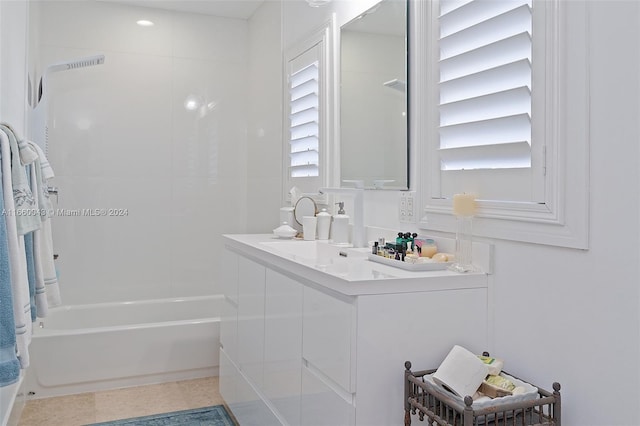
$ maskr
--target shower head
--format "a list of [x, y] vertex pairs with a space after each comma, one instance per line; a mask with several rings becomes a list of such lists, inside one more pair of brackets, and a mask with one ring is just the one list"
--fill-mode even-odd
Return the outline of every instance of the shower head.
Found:
[[48, 154], [48, 141], [49, 137], [48, 128], [48, 112], [46, 91], [50, 74], [60, 71], [65, 71], [104, 64], [105, 59], [105, 55], [100, 54], [58, 63], [47, 66], [39, 80], [38, 89], [37, 93], [35, 94], [36, 98], [33, 103], [32, 130], [31, 134], [34, 141]]
[[37, 99], [33, 104], [37, 106], [43, 97], [45, 82], [48, 78], [48, 75], [56, 72], [77, 69], [92, 66], [104, 64], [105, 58], [105, 54], [100, 54], [92, 56], [80, 58], [74, 60], [66, 61], [50, 65], [46, 68], [40, 79], [38, 87]]
[[77, 60], [67, 61], [51, 65], [46, 68], [45, 73], [46, 74], [54, 73], [55, 72], [81, 68], [103, 64], [105, 59], [104, 54], [98, 55], [76, 59]]
[[398, 79], [394, 79], [383, 83], [384, 86], [387, 87], [403, 92], [406, 92], [406, 82]]

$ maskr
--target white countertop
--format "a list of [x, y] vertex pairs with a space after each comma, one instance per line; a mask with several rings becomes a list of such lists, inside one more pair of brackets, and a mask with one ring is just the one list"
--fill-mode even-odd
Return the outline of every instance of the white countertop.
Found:
[[[367, 260], [369, 249], [359, 248], [338, 247], [323, 241], [279, 240], [271, 234], [237, 234], [223, 236], [224, 245], [229, 249], [287, 275], [291, 275], [312, 285], [320, 286], [348, 296], [354, 296], [424, 291], [436, 291], [487, 287], [488, 277], [484, 272], [458, 273], [446, 270], [430, 271], [409, 271]], [[340, 256], [339, 251], [348, 256]]]

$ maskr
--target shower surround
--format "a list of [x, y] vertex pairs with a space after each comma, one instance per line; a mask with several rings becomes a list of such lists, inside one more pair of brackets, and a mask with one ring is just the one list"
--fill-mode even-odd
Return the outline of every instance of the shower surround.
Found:
[[[96, 54], [105, 54], [103, 66], [52, 74], [48, 81], [49, 159], [56, 173], [55, 183], [59, 190], [58, 211], [53, 220], [54, 238], [65, 305], [213, 294], [217, 293], [216, 270], [221, 267], [219, 235], [225, 232], [242, 232], [245, 225], [245, 206], [246, 176], [248, 46], [248, 21], [99, 2], [48, 1], [31, 3], [30, 72], [34, 83], [49, 64]], [[155, 23], [145, 28], [135, 23], [142, 18]], [[230, 209], [220, 200], [228, 200], [235, 208]]]

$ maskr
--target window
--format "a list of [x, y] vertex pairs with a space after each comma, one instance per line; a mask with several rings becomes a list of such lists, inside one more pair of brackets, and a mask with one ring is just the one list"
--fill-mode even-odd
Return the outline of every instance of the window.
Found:
[[319, 171], [319, 87], [318, 50], [317, 46], [289, 63], [293, 69], [290, 75], [289, 82], [290, 94], [289, 139], [290, 143], [289, 176], [294, 178], [303, 177], [319, 177]]
[[440, 186], [441, 196], [449, 198], [455, 193], [474, 192], [489, 200], [543, 201], [541, 191], [534, 195], [531, 189], [544, 181], [543, 173], [531, 168], [541, 168], [542, 164], [532, 164], [531, 118], [532, 114], [532, 0], [474, 0], [464, 3], [452, 0], [441, 0], [439, 16], [439, 132]]
[[427, 4], [416, 2], [418, 20], [426, 22], [429, 29], [417, 34], [427, 48], [418, 53], [417, 67], [423, 66], [426, 72], [414, 70], [424, 86], [416, 101], [417, 115], [426, 118], [415, 130], [425, 145], [421, 147], [424, 213], [420, 222], [421, 228], [448, 231], [455, 229], [450, 202], [454, 193], [478, 193], [479, 211], [474, 226], [474, 235], [572, 247], [586, 248], [588, 244], [588, 83], [587, 15], [584, 2], [563, 2], [556, 0], [435, 0]]
[[283, 163], [284, 167], [283, 191], [287, 200], [290, 189], [295, 186], [303, 193], [316, 194], [320, 187], [327, 186], [329, 149], [327, 137], [332, 132], [332, 122], [328, 107], [332, 99], [331, 90], [330, 70], [333, 62], [330, 55], [330, 37], [332, 26], [331, 22], [311, 34], [306, 40], [288, 49], [285, 58], [286, 75], [285, 112], [284, 122], [285, 134]]

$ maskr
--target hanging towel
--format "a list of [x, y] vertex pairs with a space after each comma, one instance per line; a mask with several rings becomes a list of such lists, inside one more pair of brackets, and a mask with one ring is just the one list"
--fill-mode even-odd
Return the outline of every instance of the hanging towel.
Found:
[[5, 123], [0, 123], [0, 125], [6, 128], [5, 132], [11, 132], [15, 137], [17, 141], [20, 154], [20, 158], [23, 165], [27, 165], [32, 163], [36, 159], [38, 155], [37, 151], [32, 148], [29, 141], [24, 139], [20, 138], [17, 133], [9, 124]]
[[[28, 236], [32, 236], [32, 241], [31, 252], [27, 244], [27, 257], [30, 289], [33, 293], [31, 304], [32, 310], [31, 317], [34, 322], [36, 317], [45, 318], [48, 313], [48, 302], [47, 298], [42, 265], [42, 255], [43, 257], [42, 241], [44, 229], [44, 224], [40, 229], [36, 230], [29, 234], [25, 235], [25, 242]], [[34, 194], [40, 194], [36, 199], [37, 207], [39, 211], [43, 212], [42, 204], [40, 204], [44, 197], [42, 189], [43, 183], [39, 159], [37, 159], [29, 168], [29, 173], [31, 188]], [[46, 214], [42, 214], [42, 220], [51, 221]], [[52, 292], [57, 293], [59, 299], [59, 292], [57, 288], [52, 287]], [[31, 253], [31, 259], [28, 257]]]
[[0, 129], [5, 133], [9, 140], [11, 155], [11, 169], [12, 191], [14, 198], [14, 217], [15, 217], [18, 235], [22, 235], [40, 228], [40, 218], [35, 210], [36, 204], [35, 200], [28, 183], [26, 171], [20, 159], [18, 144], [15, 134], [6, 126], [0, 124]]
[[36, 319], [36, 277], [35, 273], [34, 250], [34, 234], [35, 231], [24, 235], [27, 272], [29, 290], [30, 308], [31, 320], [33, 323]]
[[34, 184], [31, 185], [32, 192], [37, 195], [38, 207], [41, 213], [41, 219], [44, 221], [46, 217], [53, 217], [53, 205], [50, 198], [48, 180], [55, 176], [51, 167], [44, 153], [36, 143], [29, 142], [30, 147], [38, 154], [38, 156], [35, 161], [36, 181], [38, 187], [37, 191], [34, 187]]
[[[41, 216], [42, 222], [40, 231], [34, 234], [36, 277], [36, 302], [38, 318], [46, 316], [49, 307], [58, 306], [62, 304], [54, 259], [51, 219], [53, 207], [48, 192], [48, 179], [54, 178], [54, 173], [44, 153], [36, 143], [30, 143], [34, 150], [39, 154], [35, 162], [35, 176], [31, 175], [33, 192], [38, 194], [38, 205], [41, 211], [48, 212]], [[44, 288], [40, 291], [39, 282], [44, 282]], [[35, 190], [37, 185], [40, 190]]]
[[[11, 278], [7, 230], [4, 217], [0, 217], [0, 386], [5, 386], [14, 383], [18, 380], [20, 373], [20, 365], [16, 356], [16, 341], [14, 316], [12, 299]], [[3, 192], [2, 185], [0, 185], [0, 210], [4, 209]]]
[[30, 143], [31, 148], [37, 152], [41, 168], [42, 177], [45, 181], [51, 179], [55, 176], [52, 168], [44, 152], [40, 147], [40, 146], [33, 142]]
[[54, 307], [62, 304], [59, 285], [56, 272], [53, 254], [54, 252], [53, 247], [52, 236], [51, 219], [47, 218], [42, 224], [42, 228], [39, 234], [40, 239], [38, 243], [40, 260], [42, 267], [42, 275], [44, 282], [46, 296], [47, 302], [49, 307]]
[[28, 346], [31, 340], [32, 324], [30, 318], [30, 305], [24, 237], [18, 234], [16, 221], [12, 182], [10, 136], [0, 129], [0, 151], [2, 171], [2, 179], [4, 203], [4, 210], [8, 213], [4, 215], [6, 221], [12, 293], [17, 353], [21, 368], [26, 369], [29, 364]]

